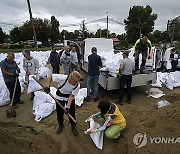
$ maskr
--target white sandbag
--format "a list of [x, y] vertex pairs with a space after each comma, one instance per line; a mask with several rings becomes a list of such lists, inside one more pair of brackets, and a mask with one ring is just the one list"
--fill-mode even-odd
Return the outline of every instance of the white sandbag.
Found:
[[10, 99], [5, 99], [1, 100], [0, 98], [0, 107], [10, 104]]
[[41, 85], [40, 85], [31, 77], [37, 77], [34, 75], [29, 75], [29, 79], [28, 90], [27, 92], [29, 93], [37, 91], [41, 89], [42, 89]]
[[[103, 137], [104, 131], [100, 131], [100, 132], [91, 133], [90, 136], [97, 148], [101, 149], [102, 151], [103, 145]], [[88, 134], [88, 131], [93, 128], [98, 128], [101, 126], [91, 118], [89, 119], [88, 119], [84, 122], [89, 122], [90, 124], [90, 128], [85, 131], [85, 134]]]
[[81, 106], [83, 103], [84, 98], [87, 97], [87, 88], [81, 88], [78, 93], [75, 97], [75, 103], [77, 106]]
[[150, 88], [149, 92], [148, 93], [148, 97], [150, 97], [150, 96], [154, 98], [159, 98], [165, 95], [163, 92], [164, 91], [162, 91], [157, 88]]
[[6, 86], [3, 80], [0, 80], [0, 106], [4, 106], [10, 103], [10, 95], [9, 91]]
[[[44, 118], [48, 116], [56, 109], [56, 105], [54, 100], [52, 99], [50, 95], [45, 93], [46, 92], [37, 91], [34, 93], [35, 95], [33, 102], [33, 109], [34, 113], [33, 113], [35, 116], [35, 121], [39, 122], [40, 121]], [[55, 95], [55, 94], [57, 90], [56, 88], [52, 87], [50, 87], [51, 93], [54, 97]]]
[[42, 104], [38, 105], [40, 106], [36, 106], [33, 114], [35, 115], [35, 121], [39, 122], [44, 118], [50, 115], [56, 108], [55, 109], [55, 104], [49, 103], [46, 103]]
[[47, 78], [50, 73], [51, 75], [52, 71], [47, 67], [42, 66], [41, 68], [40, 66], [39, 73], [39, 77], [45, 79], [43, 78]]
[[169, 101], [163, 100], [165, 101], [162, 100], [157, 103], [157, 107], [160, 108], [166, 106], [171, 104], [168, 102]]

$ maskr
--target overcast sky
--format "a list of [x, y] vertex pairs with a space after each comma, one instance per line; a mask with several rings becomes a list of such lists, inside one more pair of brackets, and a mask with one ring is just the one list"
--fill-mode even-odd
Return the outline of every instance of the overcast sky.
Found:
[[[155, 22], [155, 29], [163, 31], [167, 28], [166, 27], [167, 21], [173, 19], [178, 16], [180, 16], [180, 0], [30, 0], [33, 14], [33, 17], [37, 17], [50, 19], [51, 16], [54, 15], [60, 23], [60, 32], [64, 29], [69, 31], [73, 31], [80, 28], [79, 26], [73, 27], [61, 27], [61, 25], [76, 24], [80, 24], [85, 19], [85, 23], [91, 21], [106, 17], [108, 12], [109, 18], [113, 19], [119, 22], [123, 22], [128, 16], [129, 10], [131, 6], [138, 5], [144, 6], [149, 5], [152, 7], [154, 13], [158, 14], [158, 18]], [[27, 5], [27, 0], [0, 0], [0, 27], [2, 27], [5, 32], [9, 33], [9, 30], [15, 26], [22, 25], [24, 21], [29, 20], [29, 17]], [[92, 24], [86, 24], [87, 29], [91, 32], [95, 32], [99, 28], [106, 29], [106, 23], [96, 22]], [[109, 28], [110, 32], [115, 32], [121, 34], [125, 31], [123, 25], [116, 24], [110, 23]]]

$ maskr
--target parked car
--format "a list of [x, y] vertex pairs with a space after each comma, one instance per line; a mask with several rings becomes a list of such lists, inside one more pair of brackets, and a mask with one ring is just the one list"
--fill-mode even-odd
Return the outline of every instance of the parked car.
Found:
[[[26, 43], [27, 44], [34, 46], [35, 44], [34, 40], [27, 40]], [[37, 41], [37, 45], [40, 46], [42, 45], [42, 42], [41, 41]]]

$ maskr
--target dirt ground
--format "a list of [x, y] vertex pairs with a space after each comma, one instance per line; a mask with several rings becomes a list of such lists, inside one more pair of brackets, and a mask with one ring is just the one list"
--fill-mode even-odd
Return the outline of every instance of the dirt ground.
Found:
[[[17, 114], [17, 118], [7, 118], [5, 111], [11, 107], [9, 105], [0, 108], [0, 154], [21, 154], [26, 153], [30, 154], [34, 153], [43, 154], [61, 154], [66, 153], [81, 154], [92, 154], [96, 153], [111, 154], [115, 153], [122, 154], [131, 154], [138, 153], [158, 154], [180, 154], [180, 144], [150, 143], [150, 137], [180, 137], [180, 88], [176, 88], [171, 91], [165, 88], [160, 88], [166, 95], [161, 98], [157, 99], [145, 96], [145, 91], [151, 87], [149, 86], [144, 86], [142, 87], [138, 87], [132, 88], [132, 104], [123, 103], [125, 105], [119, 107], [127, 121], [127, 128], [122, 132], [121, 137], [118, 143], [116, 143], [111, 140], [104, 137], [103, 151], [96, 148], [89, 135], [85, 135], [84, 131], [88, 128], [88, 124], [83, 121], [92, 114], [98, 112], [97, 106], [98, 102], [86, 102], [80, 107], [76, 108], [77, 127], [79, 132], [79, 136], [75, 137], [72, 134], [68, 120], [68, 119], [65, 115], [65, 126], [62, 133], [58, 135], [55, 133], [57, 127], [56, 112], [54, 112], [48, 117], [38, 123], [34, 119], [32, 108], [33, 101], [30, 101], [30, 94], [27, 94], [27, 90], [23, 92], [21, 98], [26, 103], [18, 105], [18, 109], [16, 109]], [[99, 99], [106, 99], [114, 103], [118, 100], [118, 90], [112, 91], [107, 91], [99, 87]], [[147, 135], [148, 141], [144, 147], [136, 148], [133, 142], [133, 138], [136, 133], [143, 133], [144, 131]], [[157, 109], [157, 102], [161, 100], [168, 100], [171, 104], [168, 106]], [[81, 87], [86, 87], [86, 76], [84, 72], [81, 72], [83, 76], [84, 80], [81, 85]], [[40, 81], [44, 84], [45, 80]]]

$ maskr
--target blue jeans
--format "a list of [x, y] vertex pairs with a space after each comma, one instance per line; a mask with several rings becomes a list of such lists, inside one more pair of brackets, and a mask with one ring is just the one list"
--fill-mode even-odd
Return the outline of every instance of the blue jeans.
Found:
[[90, 97], [91, 83], [93, 80], [94, 82], [94, 97], [95, 99], [98, 95], [98, 86], [99, 76], [88, 76], [87, 79], [87, 96]]

